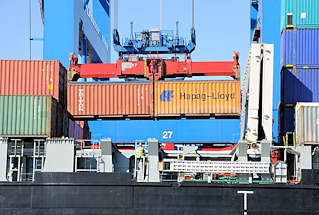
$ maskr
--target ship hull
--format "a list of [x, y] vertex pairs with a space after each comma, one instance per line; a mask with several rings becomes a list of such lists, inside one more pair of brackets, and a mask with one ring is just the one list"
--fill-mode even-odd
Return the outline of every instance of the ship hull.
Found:
[[[319, 210], [319, 186], [307, 184], [294, 185], [252, 184], [254, 185], [240, 184], [174, 183], [135, 183], [130, 181], [129, 175], [99, 174], [58, 173], [58, 177], [51, 173], [37, 175], [35, 183], [0, 183], [0, 214], [77, 214], [133, 214], [157, 215], [170, 214], [196, 215], [205, 214], [242, 214], [246, 211], [250, 214], [316, 214]], [[253, 193], [247, 195], [247, 210], [244, 210], [244, 195], [237, 191], [252, 191]]]

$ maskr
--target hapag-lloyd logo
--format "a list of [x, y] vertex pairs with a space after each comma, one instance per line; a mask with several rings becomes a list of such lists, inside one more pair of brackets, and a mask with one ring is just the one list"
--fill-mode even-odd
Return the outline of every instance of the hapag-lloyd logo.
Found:
[[[204, 93], [196, 93], [192, 94], [190, 93], [180, 93], [180, 100], [192, 100], [192, 101], [196, 100], [200, 100], [204, 102], [208, 100], [208, 99], [219, 100], [225, 100], [227, 101], [235, 99], [235, 93], [221, 93], [219, 92], [215, 93], [215, 92], [210, 94]], [[171, 102], [174, 97], [174, 90], [163, 90], [160, 96], [160, 101], [163, 102]]]
[[174, 97], [173, 92], [174, 94], [174, 90], [163, 90], [160, 96], [160, 101], [164, 102], [168, 101], [169, 102], [173, 100], [170, 100]]

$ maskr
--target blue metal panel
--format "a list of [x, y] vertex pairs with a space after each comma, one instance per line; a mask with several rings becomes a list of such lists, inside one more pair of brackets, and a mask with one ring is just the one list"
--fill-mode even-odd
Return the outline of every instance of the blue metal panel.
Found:
[[83, 64], [87, 63], [87, 43], [86, 39], [82, 39], [81, 42], [81, 62], [79, 63]]
[[109, 3], [105, 0], [92, 0], [93, 2], [93, 16], [95, 21], [99, 27], [99, 28], [105, 39], [107, 44], [109, 44], [109, 48], [110, 46], [110, 41], [111, 43], [110, 36], [111, 28], [110, 24], [109, 7]]
[[107, 16], [110, 16], [110, 12], [109, 1], [105, 0], [99, 0], [99, 1], [101, 5], [104, 9], [107, 14]]
[[281, 100], [282, 105], [290, 104], [288, 105], [294, 105], [298, 102], [319, 102], [319, 69], [300, 69], [284, 69], [282, 72], [282, 102]]
[[[83, 22], [82, 30], [88, 40], [93, 48], [93, 53], [98, 55], [93, 57], [95, 61], [109, 62], [110, 58], [110, 18], [101, 5], [99, 0], [95, 0], [99, 6], [95, 8], [96, 10], [92, 17], [88, 16], [88, 12], [84, 10], [84, 4], [90, 2], [75, 0], [46, 0], [44, 6], [44, 53], [43, 55], [45, 60], [60, 60], [67, 69], [69, 65], [69, 60], [68, 58], [69, 54], [73, 52], [77, 55], [79, 50], [79, 46], [80, 22]], [[94, 20], [94, 16], [99, 21]], [[105, 38], [105, 42], [103, 38]]]
[[286, 135], [287, 132], [292, 132], [295, 130], [294, 121], [294, 112], [295, 114], [294, 108], [281, 108], [280, 113], [280, 121], [279, 125], [280, 129], [280, 141], [282, 141], [282, 137]]
[[95, 129], [93, 133], [92, 139], [97, 139], [111, 137], [113, 142], [124, 143], [131, 143], [137, 140], [146, 140], [149, 138], [156, 138], [161, 142], [188, 143], [235, 143], [239, 140], [240, 134], [240, 120], [236, 119], [198, 119], [194, 120], [188, 119], [184, 119], [180, 120], [161, 120], [157, 121], [145, 120], [137, 121], [133, 120], [117, 121], [97, 121], [89, 123], [90, 127], [94, 127]]
[[281, 65], [283, 66], [287, 65], [304, 66], [314, 67], [319, 68], [319, 29], [304, 29], [302, 30], [286, 30], [282, 32], [281, 39]]
[[281, 19], [280, 21], [281, 14], [281, 0], [260, 0], [259, 3], [259, 11], [261, 19], [260, 21], [261, 25], [261, 43], [267, 43], [274, 44], [274, 74], [273, 79], [274, 77], [273, 84], [274, 87], [273, 92], [274, 92], [273, 97], [273, 117], [274, 121], [273, 128], [273, 137], [274, 141], [278, 141], [278, 106], [280, 99], [280, 36], [281, 32], [280, 29]]
[[60, 60], [63, 65], [67, 68], [69, 65], [69, 53], [75, 52], [74, 51], [74, 1], [66, 0], [58, 0], [60, 1], [52, 0], [46, 0], [44, 3], [44, 43], [43, 47], [44, 51], [43, 56], [44, 60]]

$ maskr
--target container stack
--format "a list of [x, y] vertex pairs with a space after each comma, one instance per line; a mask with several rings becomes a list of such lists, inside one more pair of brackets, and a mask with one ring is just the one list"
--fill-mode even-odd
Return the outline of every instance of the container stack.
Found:
[[279, 130], [281, 138], [289, 132], [295, 131], [294, 117], [295, 115], [295, 107], [297, 102], [319, 102], [319, 17], [319, 0], [282, 0], [281, 25], [281, 97]]
[[239, 118], [240, 112], [240, 80], [234, 80], [232, 81], [153, 81], [145, 83], [138, 82], [136, 83], [129, 82], [125, 83], [99, 82], [95, 83], [73, 82], [68, 84], [68, 110], [73, 117], [79, 119], [98, 119], [116, 118], [120, 119], [127, 118], [155, 118], [208, 117], [216, 117]]
[[67, 76], [66, 69], [57, 61], [27, 60], [0, 60], [0, 136], [14, 138], [39, 138], [62, 137], [76, 137], [72, 134], [69, 136], [69, 115], [67, 111]]

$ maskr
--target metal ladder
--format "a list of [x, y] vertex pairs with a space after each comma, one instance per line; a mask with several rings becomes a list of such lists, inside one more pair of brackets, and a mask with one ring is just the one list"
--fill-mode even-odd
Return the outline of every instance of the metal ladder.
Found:
[[21, 161], [24, 153], [24, 144], [23, 140], [19, 139], [12, 139], [13, 143], [11, 146], [10, 150], [9, 159], [9, 164], [8, 181], [22, 181], [22, 173], [23, 165]]
[[43, 168], [44, 164], [44, 157], [45, 151], [44, 153], [45, 147], [45, 140], [41, 139], [36, 139], [34, 140], [33, 153], [33, 165], [32, 180], [34, 180], [35, 171], [36, 172], [41, 172]]

